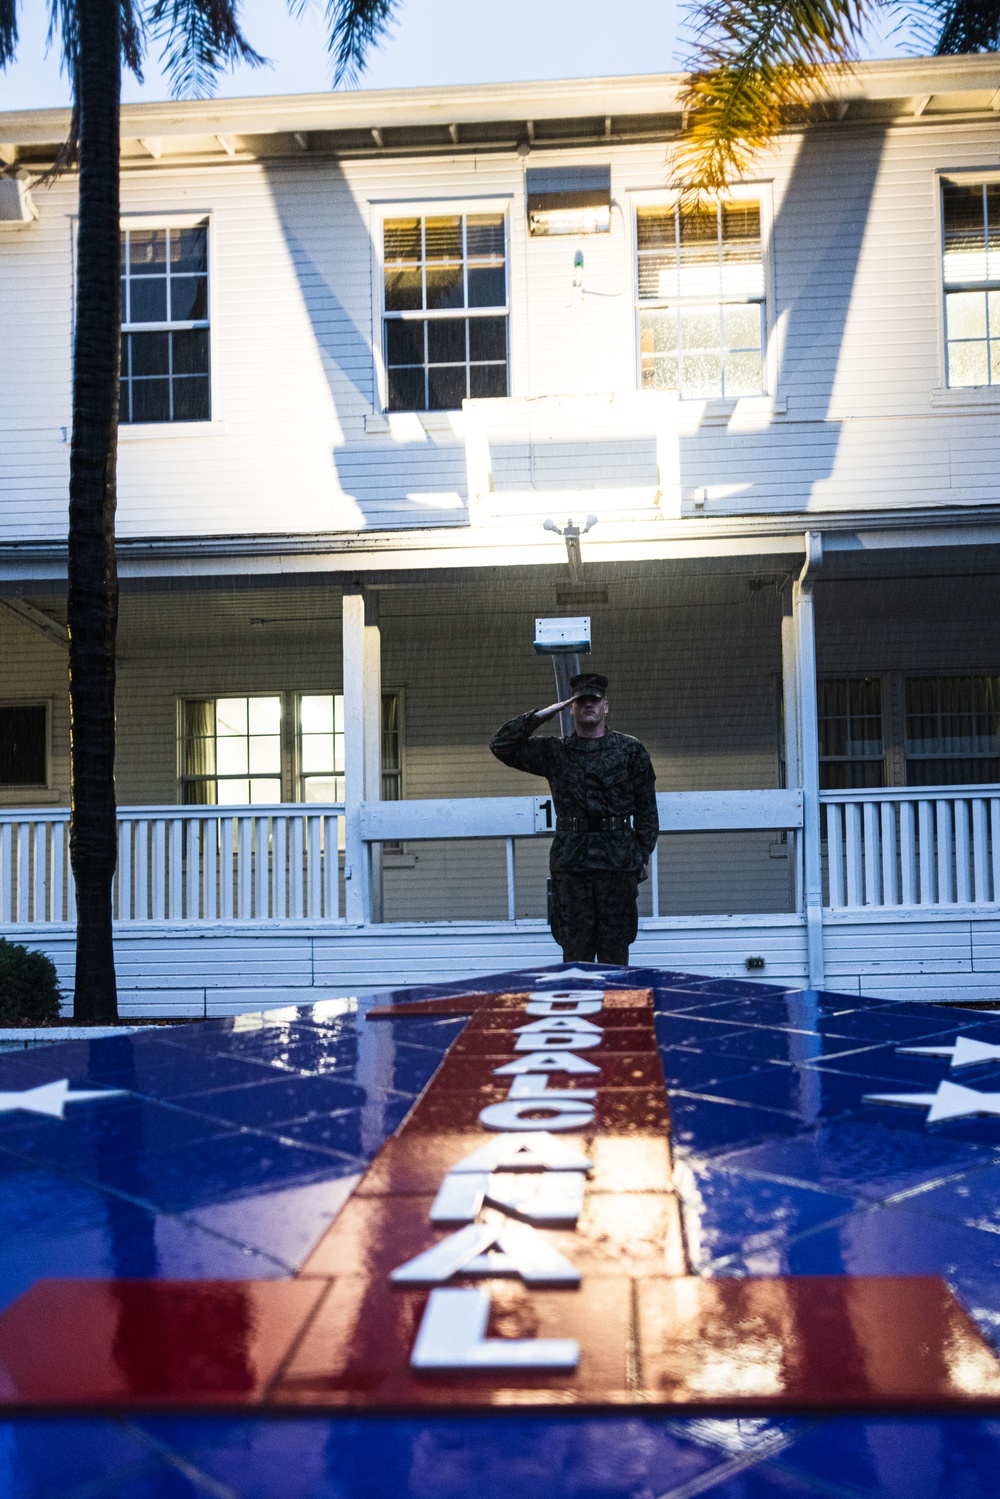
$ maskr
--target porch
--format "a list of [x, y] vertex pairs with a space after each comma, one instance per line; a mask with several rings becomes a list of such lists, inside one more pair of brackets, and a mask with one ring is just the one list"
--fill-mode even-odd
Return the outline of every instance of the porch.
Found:
[[[302, 1000], [307, 990], [354, 992], [554, 962], [559, 956], [543, 918], [517, 916], [523, 864], [535, 875], [552, 832], [550, 799], [542, 796], [361, 803], [361, 852], [348, 850], [345, 805], [122, 808], [115, 899], [122, 1013], [215, 1014]], [[985, 999], [1000, 994], [1000, 785], [820, 793], [823, 894], [819, 930], [825, 988], [893, 997]], [[804, 902], [807, 831], [802, 790], [659, 794], [661, 830], [632, 963], [798, 985], [809, 980], [809, 913]], [[0, 923], [7, 935], [50, 952], [71, 986], [74, 903], [68, 856], [68, 810], [0, 812]], [[786, 911], [668, 915], [668, 870], [676, 843], [692, 836], [733, 836], [763, 831], [788, 850], [793, 896]], [[429, 921], [377, 920], [380, 849], [403, 845], [461, 846], [481, 868], [482, 915], [478, 919]], [[352, 858], [367, 867], [360, 922], [347, 914]], [[507, 911], [490, 909], [500, 886]]]
[[[553, 812], [544, 786], [497, 764], [486, 745], [501, 720], [553, 696], [551, 664], [530, 651], [534, 614], [591, 613], [597, 666], [611, 676], [613, 724], [642, 739], [655, 761], [662, 833], [641, 898], [634, 963], [865, 993], [944, 999], [994, 999], [1000, 991], [1000, 763], [993, 707], [974, 722], [912, 721], [908, 695], [914, 682], [995, 683], [1000, 640], [989, 557], [963, 549], [901, 547], [864, 558], [807, 535], [789, 573], [784, 553], [615, 563], [589, 560], [582, 580], [567, 579], [567, 565], [379, 575], [126, 580], [122, 601], [119, 713], [119, 861], [115, 892], [122, 1013], [219, 1013], [300, 998], [304, 989], [346, 993], [554, 962], [559, 955], [546, 926], [545, 883]], [[0, 705], [28, 703], [49, 736], [44, 786], [0, 790], [0, 921], [4, 934], [51, 951], [70, 993], [74, 907], [68, 856], [68, 733], [58, 596], [36, 588], [0, 613]]]

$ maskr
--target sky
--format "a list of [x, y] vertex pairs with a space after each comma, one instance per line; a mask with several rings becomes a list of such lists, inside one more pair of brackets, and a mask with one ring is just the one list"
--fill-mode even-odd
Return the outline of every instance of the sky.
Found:
[[[684, 34], [685, 0], [602, 0], [412, 0], [400, 5], [398, 21], [384, 46], [372, 54], [360, 87], [394, 88], [675, 71], [683, 66], [689, 53]], [[257, 69], [243, 67], [219, 77], [216, 93], [218, 97], [322, 91], [331, 87], [331, 69], [326, 55], [322, 0], [306, 0], [305, 14], [297, 21], [290, 17], [284, 0], [243, 0], [244, 31], [255, 48], [269, 58], [273, 66]], [[18, 60], [0, 78], [0, 110], [48, 107], [68, 103], [68, 89], [54, 48], [46, 56], [47, 0], [21, 0]], [[126, 77], [123, 97], [129, 101], [166, 99], [171, 92], [153, 54], [147, 65], [143, 86]], [[874, 37], [871, 55], [891, 56], [904, 50], [899, 37]]]

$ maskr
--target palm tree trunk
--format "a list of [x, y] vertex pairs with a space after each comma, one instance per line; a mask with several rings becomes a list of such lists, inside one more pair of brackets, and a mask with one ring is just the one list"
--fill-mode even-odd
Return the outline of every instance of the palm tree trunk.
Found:
[[112, 886], [117, 854], [114, 755], [115, 645], [119, 604], [114, 535], [120, 347], [120, 205], [119, 200], [120, 0], [86, 0], [77, 7], [79, 49], [75, 69], [75, 93], [79, 116], [80, 157], [68, 553], [68, 601], [71, 744], [71, 818], [70, 849], [78, 909], [74, 1017], [80, 1023], [103, 1023], [118, 1018], [112, 930]]

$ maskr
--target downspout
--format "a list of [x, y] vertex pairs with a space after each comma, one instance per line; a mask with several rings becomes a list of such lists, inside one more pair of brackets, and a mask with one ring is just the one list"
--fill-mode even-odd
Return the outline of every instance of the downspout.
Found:
[[793, 610], [795, 622], [800, 765], [801, 785], [803, 793], [803, 901], [806, 926], [808, 976], [810, 988], [822, 988], [826, 982], [823, 927], [818, 714], [815, 623], [813, 593], [815, 578], [823, 563], [822, 533], [810, 531], [805, 534], [805, 561], [793, 590]]

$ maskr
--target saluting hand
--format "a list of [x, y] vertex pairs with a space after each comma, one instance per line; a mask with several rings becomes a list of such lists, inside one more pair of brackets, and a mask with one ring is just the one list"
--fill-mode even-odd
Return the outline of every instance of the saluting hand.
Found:
[[540, 723], [549, 721], [583, 694], [576, 692], [564, 700], [535, 711], [534, 716]]

